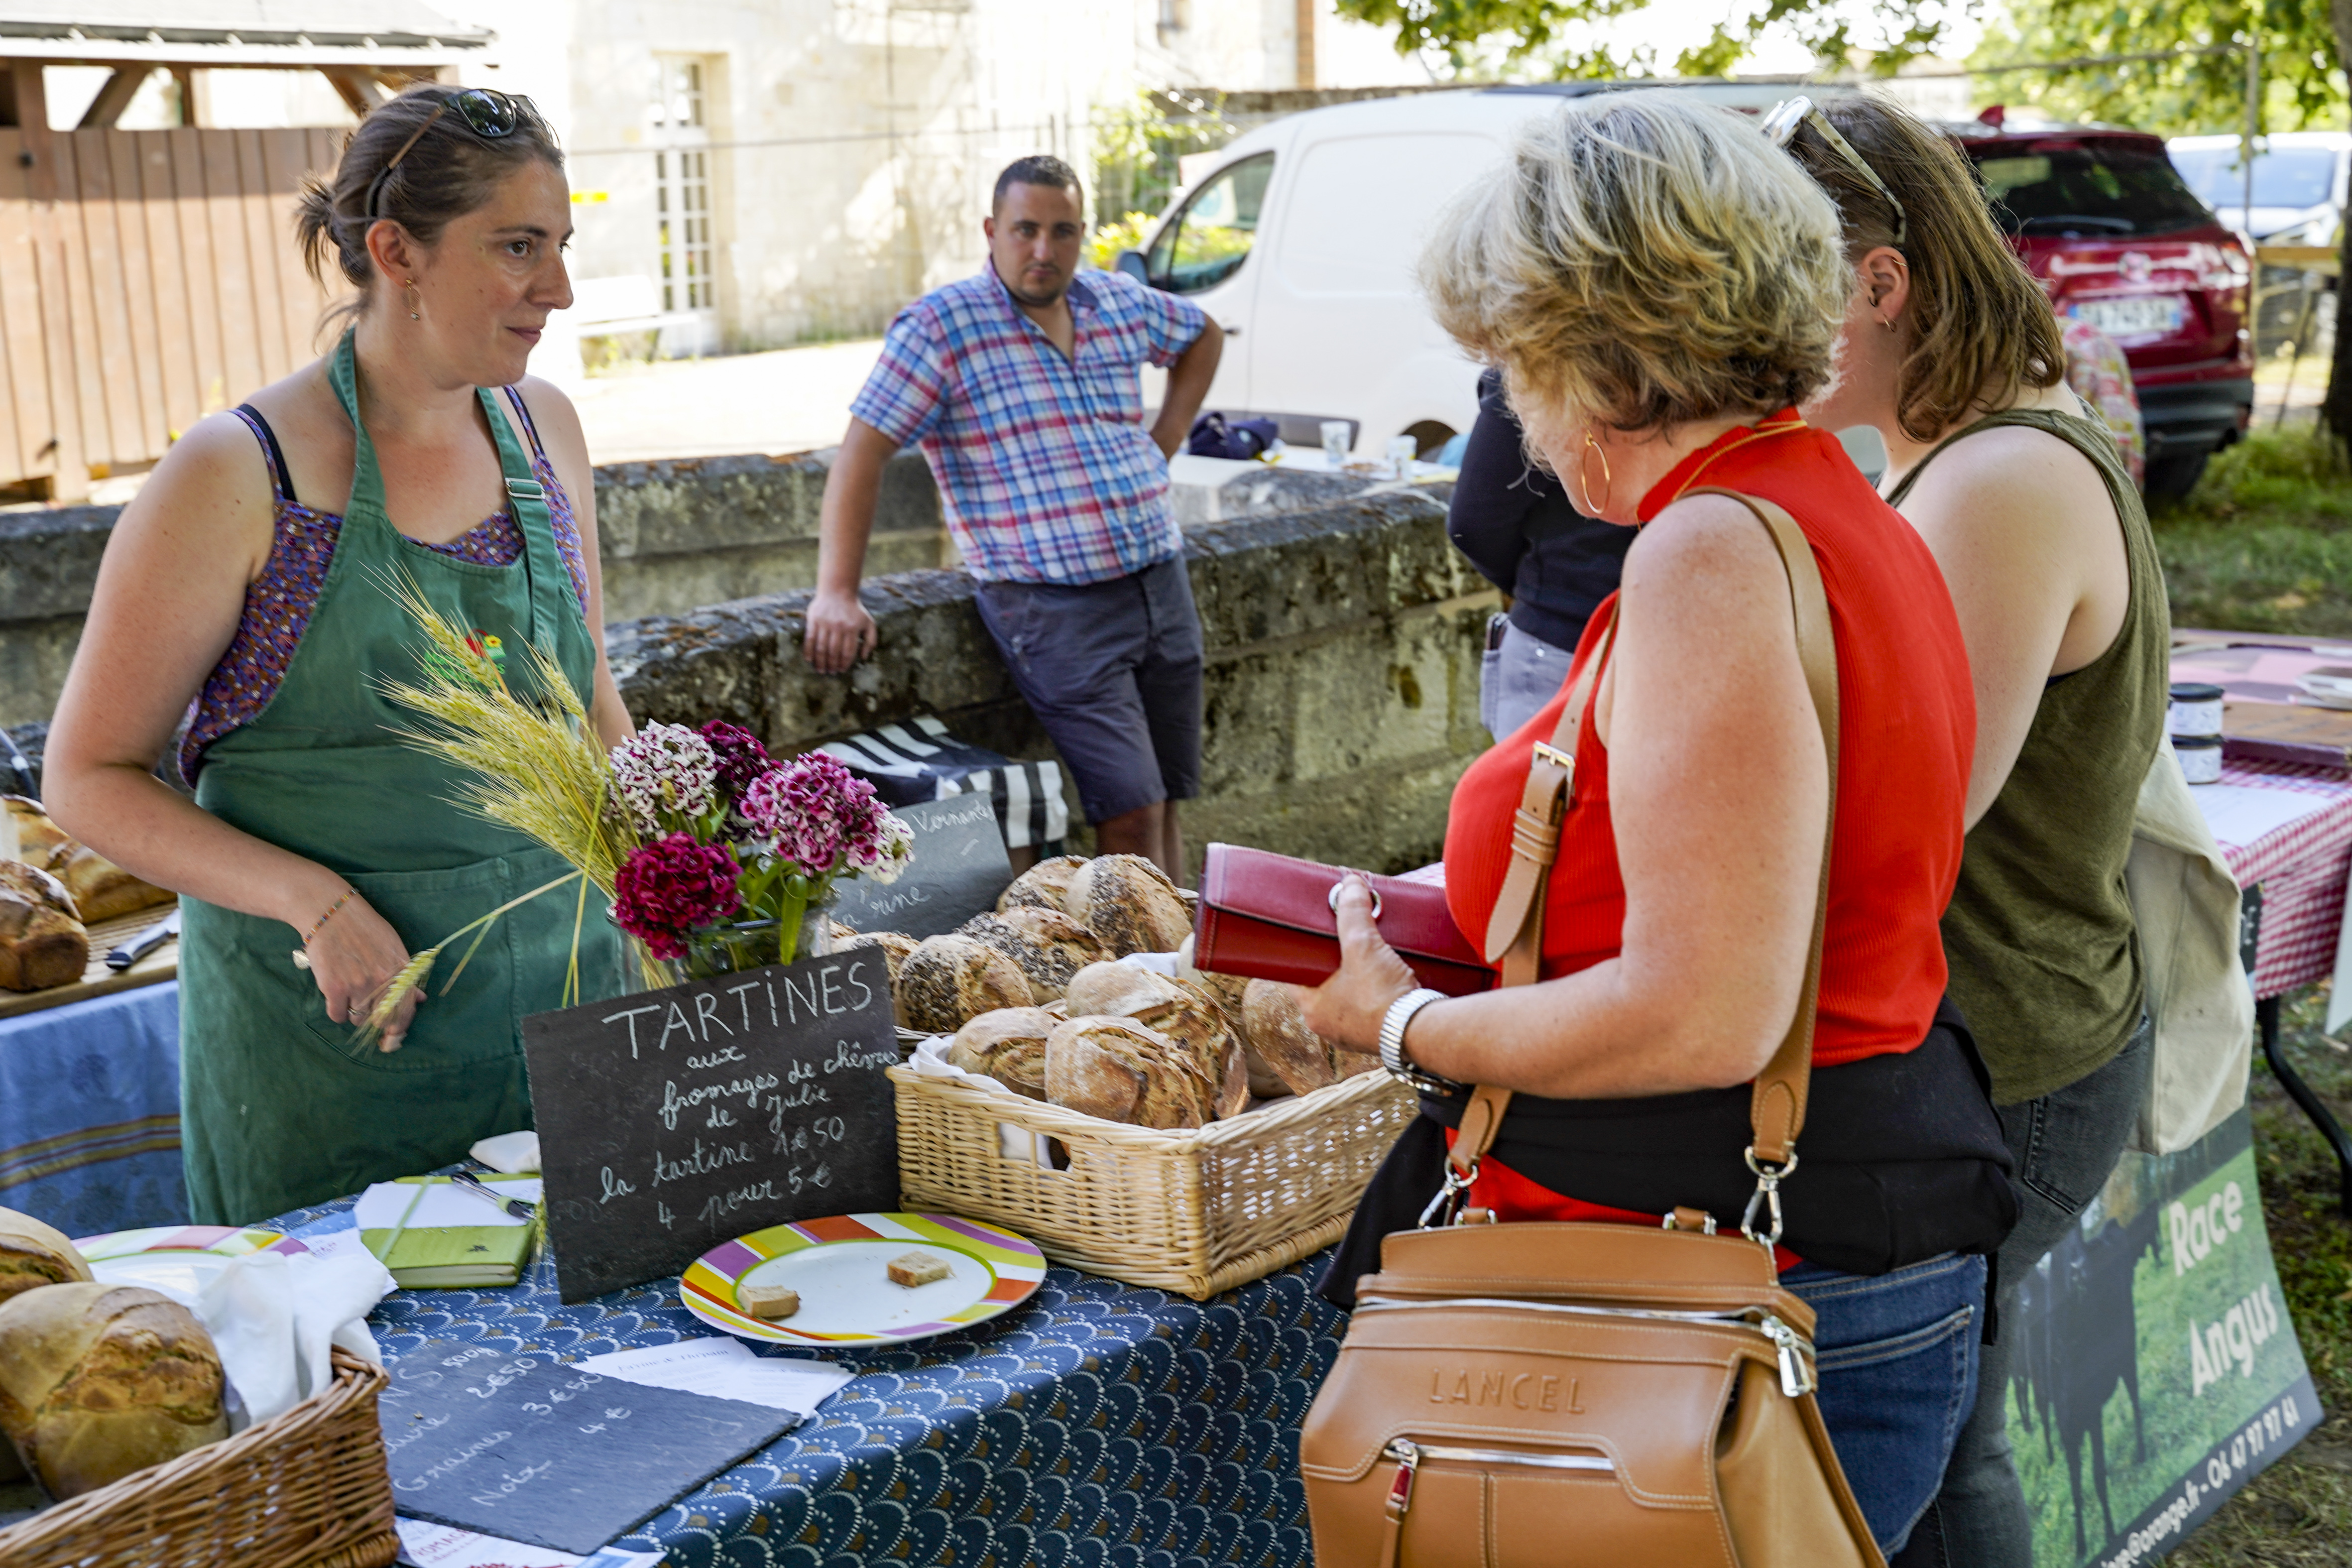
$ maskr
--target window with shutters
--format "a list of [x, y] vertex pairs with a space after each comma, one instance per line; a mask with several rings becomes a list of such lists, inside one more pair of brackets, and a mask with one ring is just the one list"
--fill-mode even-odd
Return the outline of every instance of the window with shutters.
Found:
[[657, 278], [664, 311], [716, 310], [718, 304], [713, 260], [709, 135], [704, 106], [705, 64], [698, 57], [656, 56], [658, 89], [650, 119], [654, 140], [661, 144], [655, 153]]

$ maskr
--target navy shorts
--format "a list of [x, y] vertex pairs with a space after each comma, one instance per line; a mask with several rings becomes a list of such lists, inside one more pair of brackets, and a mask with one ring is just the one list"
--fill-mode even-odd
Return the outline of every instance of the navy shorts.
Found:
[[1192, 798], [1199, 794], [1202, 713], [1202, 635], [1184, 563], [1180, 557], [1129, 575], [1084, 585], [981, 582], [976, 595], [979, 610], [1015, 680], [1072, 773], [1087, 820], [1097, 824], [1164, 801]]

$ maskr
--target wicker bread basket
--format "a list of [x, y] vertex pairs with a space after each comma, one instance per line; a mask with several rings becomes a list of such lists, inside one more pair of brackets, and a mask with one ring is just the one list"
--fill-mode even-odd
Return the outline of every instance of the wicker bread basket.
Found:
[[399, 1554], [386, 1461], [378, 1424], [377, 1398], [388, 1377], [382, 1369], [335, 1350], [333, 1384], [288, 1411], [226, 1439], [63, 1503], [0, 1531], [0, 1568], [385, 1568]]
[[[1372, 1071], [1195, 1131], [1165, 1131], [1116, 1123], [969, 1082], [894, 1068], [903, 1202], [911, 1210], [935, 1209], [1012, 1226], [1056, 1261], [1125, 1281], [1203, 1299], [1273, 1272], [1338, 1240], [1375, 1170], [1417, 1110], [1411, 1090], [1384, 1073]], [[1067, 1168], [1057, 1170], [1006, 1155], [999, 1123], [1058, 1141], [1067, 1150]]]

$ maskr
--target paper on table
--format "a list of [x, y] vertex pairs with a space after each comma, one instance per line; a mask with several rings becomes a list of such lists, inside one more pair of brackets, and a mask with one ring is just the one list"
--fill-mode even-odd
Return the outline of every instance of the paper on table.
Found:
[[[361, 1229], [390, 1229], [402, 1226], [417, 1229], [470, 1226], [520, 1226], [529, 1222], [509, 1215], [454, 1183], [424, 1183], [422, 1198], [417, 1200], [419, 1183], [373, 1184], [361, 1194], [352, 1212]], [[484, 1177], [484, 1181], [496, 1192], [534, 1203], [541, 1201], [544, 1183], [540, 1177]], [[409, 1209], [411, 1200], [416, 1200], [413, 1213]]]
[[599, 1354], [576, 1363], [580, 1368], [626, 1381], [730, 1399], [810, 1415], [825, 1397], [853, 1378], [852, 1373], [829, 1363], [794, 1359], [758, 1357], [746, 1343], [733, 1338], [714, 1336], [686, 1340], [670, 1344]]
[[2191, 791], [2214, 837], [2221, 844], [2244, 847], [2292, 823], [2328, 809], [2335, 802], [2333, 797], [2300, 791], [2219, 784], [2195, 786]]
[[647, 1568], [659, 1563], [664, 1553], [627, 1552], [607, 1547], [585, 1558], [541, 1546], [511, 1542], [429, 1521], [395, 1518], [395, 1527], [402, 1542], [398, 1562], [412, 1568]]

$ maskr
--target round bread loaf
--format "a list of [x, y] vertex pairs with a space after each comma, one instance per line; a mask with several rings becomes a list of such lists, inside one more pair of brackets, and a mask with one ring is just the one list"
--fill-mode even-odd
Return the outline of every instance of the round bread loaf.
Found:
[[1029, 984], [1031, 1002], [1040, 1007], [1060, 997], [1074, 968], [1049, 952], [1025, 932], [995, 914], [982, 913], [967, 921], [955, 933], [971, 939], [1005, 955], [1021, 970]]
[[1011, 959], [970, 937], [951, 934], [931, 937], [918, 944], [902, 963], [893, 991], [898, 1021], [907, 1027], [932, 1034], [953, 1034], [971, 1019], [994, 1009], [1030, 1006], [1034, 999], [1025, 975]]
[[1107, 1120], [1157, 1129], [1193, 1129], [1211, 1119], [1213, 1086], [1190, 1049], [1131, 1018], [1080, 1016], [1058, 1024], [1047, 1039], [1045, 1056], [1045, 1097], [1051, 1103]]
[[190, 1311], [154, 1291], [100, 1282], [75, 1282], [26, 1290], [0, 1307], [0, 1427], [48, 1492], [60, 1500], [75, 1497], [227, 1436], [223, 1371], [213, 1342]]
[[87, 931], [64, 885], [47, 872], [21, 862], [0, 859], [0, 989], [35, 991], [79, 980], [87, 966], [89, 945]]
[[90, 1281], [92, 1277], [84, 1259], [65, 1235], [37, 1219], [14, 1210], [0, 1208], [0, 1304], [26, 1290], [51, 1284]]
[[1072, 879], [1064, 910], [1087, 927], [1116, 957], [1139, 952], [1166, 952], [1177, 950], [1191, 929], [1191, 914], [1174, 884], [1158, 866], [1144, 857], [1120, 854], [1097, 857], [1087, 862]]
[[1059, 1021], [1041, 1007], [1014, 1007], [982, 1014], [961, 1027], [944, 1056], [949, 1064], [994, 1079], [1014, 1091], [1035, 1100], [1045, 1100], [1044, 1071], [1045, 1040]]
[[1112, 956], [1088, 929], [1065, 913], [1037, 906], [1020, 906], [1007, 910], [998, 917], [1004, 924], [1020, 932], [1050, 954], [1057, 971], [1056, 993], [1057, 996], [1078, 969]]
[[1193, 963], [1194, 938], [1190, 932], [1176, 951], [1176, 971], [1178, 978], [1202, 990], [1215, 1000], [1223, 1010], [1237, 1039], [1245, 1038], [1244, 1006], [1246, 987], [1249, 983], [1244, 977], [1199, 970]]
[[[1329, 1045], [1308, 1028], [1290, 986], [1253, 979], [1247, 983], [1244, 996], [1244, 1028], [1253, 1089], [1264, 1097], [1285, 1092], [1301, 1095], [1336, 1081]], [[1279, 1086], [1270, 1090], [1257, 1087], [1270, 1082]]]
[[1247, 1104], [1248, 1089], [1245, 1066], [1239, 1068], [1240, 1043], [1218, 1004], [1204, 992], [1183, 982], [1131, 964], [1107, 963], [1089, 965], [1072, 979], [1067, 999], [1073, 1015], [1131, 1016], [1191, 1052], [1203, 1078], [1213, 1086], [1213, 1112], [1217, 1118], [1236, 1113]]
[[1084, 857], [1066, 855], [1045, 859], [1015, 878], [1000, 896], [995, 908], [999, 913], [1019, 907], [1035, 907], [1059, 911], [1065, 910], [1066, 891], [1073, 878], [1087, 862]]
[[919, 944], [918, 939], [898, 932], [857, 933], [853, 942], [877, 946], [882, 949], [890, 984], [896, 988], [905, 959], [913, 952]]

